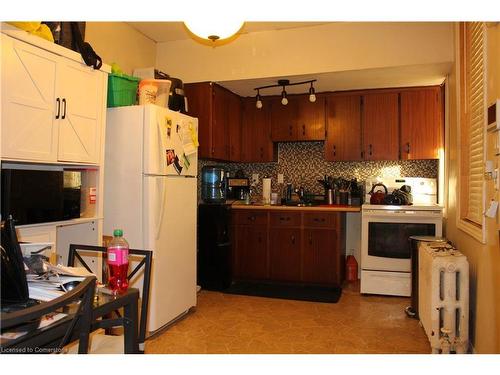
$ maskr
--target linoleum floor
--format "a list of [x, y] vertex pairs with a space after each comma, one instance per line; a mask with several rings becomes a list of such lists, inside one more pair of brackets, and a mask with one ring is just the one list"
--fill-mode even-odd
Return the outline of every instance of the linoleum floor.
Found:
[[403, 309], [410, 304], [410, 298], [360, 295], [358, 283], [345, 285], [340, 301], [335, 304], [310, 302], [232, 295], [203, 290], [198, 293], [198, 305], [184, 317], [162, 332], [148, 339], [146, 343], [146, 353], [183, 354], [351, 354], [357, 353], [368, 354], [407, 354], [430, 353], [430, 346], [424, 331], [417, 320], [407, 317]]

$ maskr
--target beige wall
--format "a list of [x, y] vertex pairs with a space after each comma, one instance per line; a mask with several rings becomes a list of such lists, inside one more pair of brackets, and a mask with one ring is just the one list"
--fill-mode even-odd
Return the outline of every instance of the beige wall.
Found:
[[337, 22], [323, 25], [276, 31], [259, 32], [241, 35], [234, 41], [226, 45], [215, 48], [208, 47], [188, 40], [158, 43], [156, 64], [158, 68], [187, 82], [192, 82], [209, 80], [218, 81], [284, 76], [411, 65], [441, 63], [453, 61], [453, 28], [451, 23], [349, 23]]
[[156, 55], [156, 43], [139, 32], [124, 22], [86, 22], [85, 41], [89, 42], [98, 55], [102, 58], [104, 63], [109, 64], [116, 62], [126, 74], [132, 74], [133, 68], [152, 67], [155, 65]]
[[[456, 95], [458, 82], [457, 74], [458, 68], [455, 65], [449, 79], [449, 146], [447, 151], [448, 163], [448, 183], [448, 217], [446, 225], [446, 236], [467, 256], [470, 265], [471, 311], [471, 321], [475, 322], [472, 328], [472, 343], [477, 353], [500, 353], [500, 252], [498, 232], [499, 226], [496, 219], [486, 219], [486, 225], [487, 235], [486, 244], [482, 244], [457, 227], [457, 200], [458, 146], [458, 108]], [[500, 26], [488, 27], [488, 103], [500, 96]], [[499, 165], [498, 158], [493, 155], [493, 138], [496, 134], [487, 134], [487, 159], [493, 160]], [[499, 194], [495, 191], [492, 181], [487, 181], [486, 186], [487, 201], [500, 198]]]

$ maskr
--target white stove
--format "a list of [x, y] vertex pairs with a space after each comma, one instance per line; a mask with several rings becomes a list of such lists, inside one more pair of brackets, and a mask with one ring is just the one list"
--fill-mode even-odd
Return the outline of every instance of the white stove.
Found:
[[[419, 178], [374, 178], [366, 181], [365, 191], [369, 192], [375, 183], [383, 183], [387, 188], [389, 193], [403, 185], [410, 185], [414, 204], [410, 205], [380, 205], [366, 204], [362, 205], [361, 276], [361, 293], [406, 296], [411, 296], [411, 268], [410, 249], [408, 241], [409, 237], [415, 235], [442, 236], [442, 207], [437, 204], [437, 184], [435, 179]], [[366, 195], [366, 202], [370, 201], [370, 195]]]

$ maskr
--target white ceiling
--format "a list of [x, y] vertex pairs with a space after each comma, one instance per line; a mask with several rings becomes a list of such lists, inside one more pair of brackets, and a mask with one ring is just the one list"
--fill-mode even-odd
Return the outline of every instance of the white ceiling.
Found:
[[[289, 79], [291, 83], [308, 80], [317, 79], [314, 85], [317, 92], [390, 87], [424, 86], [441, 84], [450, 70], [450, 63], [424, 65], [402, 66], [391, 68], [370, 69], [353, 71], [321, 72], [298, 76], [264, 77], [257, 79], [240, 80], [219, 82], [218, 83], [241, 96], [255, 96], [255, 87], [277, 84], [277, 79]], [[164, 42], [191, 39], [182, 22], [129, 22], [128, 24], [149, 38], [157, 42]], [[242, 34], [257, 32], [309, 27], [324, 24], [326, 22], [246, 22], [240, 32]], [[291, 94], [308, 92], [309, 85], [287, 86], [287, 92]], [[273, 95], [279, 95], [282, 89], [278, 87], [260, 91], [262, 96]]]
[[[149, 38], [156, 42], [168, 42], [172, 41], [190, 39], [190, 38], [184, 26], [183, 22], [128, 22], [128, 24]], [[246, 34], [254, 32], [280, 30], [313, 26], [317, 26], [326, 23], [324, 22], [245, 22], [243, 28], [238, 34]]]

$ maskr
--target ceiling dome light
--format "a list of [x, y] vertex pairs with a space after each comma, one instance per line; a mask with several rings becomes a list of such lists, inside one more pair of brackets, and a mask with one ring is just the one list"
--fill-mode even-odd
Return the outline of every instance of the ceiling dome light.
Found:
[[203, 41], [208, 42], [214, 46], [216, 41], [218, 45], [235, 35], [243, 26], [244, 22], [240, 20], [230, 19], [215, 19], [211, 17], [197, 18], [184, 21], [184, 24], [190, 33], [199, 38]]
[[258, 90], [256, 97], [256, 107], [257, 109], [261, 109], [263, 105], [262, 102], [261, 97], [259, 92]]
[[316, 100], [315, 90], [313, 86], [313, 82], [311, 82], [311, 86], [309, 90], [309, 101], [312, 103], [314, 103]]
[[288, 103], [287, 94], [285, 90], [285, 86], [283, 86], [283, 90], [281, 96], [282, 96], [281, 103], [283, 105], [287, 105]]

